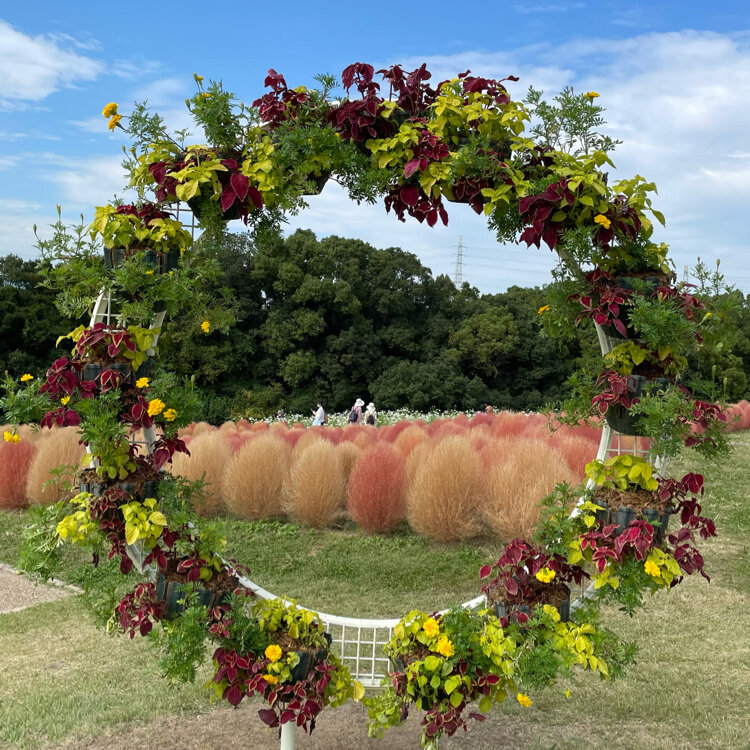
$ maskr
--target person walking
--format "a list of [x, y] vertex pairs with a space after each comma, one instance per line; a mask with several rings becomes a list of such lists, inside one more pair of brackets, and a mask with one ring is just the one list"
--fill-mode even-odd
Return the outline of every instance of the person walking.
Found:
[[311, 410], [314, 416], [312, 426], [324, 425], [326, 416], [323, 404], [320, 400], [317, 404], [317, 410]]
[[349, 414], [348, 418], [348, 422], [352, 424], [357, 424], [361, 423], [362, 417], [362, 406], [364, 406], [364, 402], [361, 398], [357, 398]]
[[373, 402], [370, 402], [367, 406], [365, 411], [363, 415], [364, 424], [366, 425], [377, 426], [377, 412]]

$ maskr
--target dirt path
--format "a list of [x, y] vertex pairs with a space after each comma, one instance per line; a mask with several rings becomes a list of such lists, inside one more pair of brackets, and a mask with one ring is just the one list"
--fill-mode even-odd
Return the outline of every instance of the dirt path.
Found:
[[[96, 739], [44, 746], [43, 750], [131, 750], [135, 748], [158, 748], [162, 750], [276, 750], [279, 746], [277, 731], [264, 726], [257, 715], [258, 704], [248, 704], [236, 709], [218, 707], [204, 714], [179, 717], [165, 717], [146, 725], [123, 725]], [[324, 712], [312, 736], [305, 736], [302, 730], [297, 730], [297, 750], [419, 750], [421, 732], [419, 712], [410, 717], [403, 726], [389, 729], [382, 740], [368, 739], [366, 729], [366, 712], [362, 706], [350, 703], [344, 706]], [[490, 715], [485, 723], [472, 722], [468, 733], [463, 732], [441, 742], [441, 749], [497, 750], [530, 745], [535, 730], [532, 725], [508, 721], [508, 717]]]
[[0, 614], [5, 614], [13, 612], [17, 612], [40, 603], [54, 601], [69, 595], [75, 587], [65, 587], [61, 585], [47, 585], [35, 582], [18, 573], [16, 569], [0, 562]]

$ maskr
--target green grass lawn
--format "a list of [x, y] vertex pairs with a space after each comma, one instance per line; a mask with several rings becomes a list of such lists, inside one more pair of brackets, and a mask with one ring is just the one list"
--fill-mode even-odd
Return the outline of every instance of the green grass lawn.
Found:
[[[522, 711], [510, 704], [500, 707], [486, 723], [472, 728], [466, 738], [444, 743], [449, 747], [500, 748], [492, 738], [512, 735], [514, 748], [574, 750], [581, 748], [750, 748], [750, 445], [739, 444], [731, 458], [718, 465], [692, 459], [689, 468], [706, 476], [705, 512], [716, 519], [719, 537], [705, 544], [706, 565], [712, 583], [691, 578], [670, 593], [657, 595], [632, 619], [616, 611], [607, 611], [606, 623], [640, 645], [639, 661], [622, 680], [609, 685], [585, 674], [570, 682], [571, 700], [555, 689], [534, 697], [534, 708]], [[109, 636], [96, 625], [79, 598], [71, 598], [0, 617], [0, 747], [26, 750], [145, 727], [158, 736], [160, 721], [183, 712], [188, 720], [208, 707], [204, 673], [191, 685], [166, 688], [147, 640]], [[369, 537], [352, 527], [330, 532], [270, 522], [249, 524], [226, 521], [229, 552], [250, 566], [254, 580], [269, 590], [295, 597], [304, 604], [342, 615], [394, 617], [414, 607], [439, 608], [477, 595], [477, 567], [498, 553], [496, 544], [434, 545], [405, 532], [386, 537]], [[0, 513], [0, 560], [13, 564], [25, 513]], [[92, 574], [82, 558], [68, 558], [61, 577], [84, 584]], [[119, 575], [105, 565], [96, 575], [105, 586]], [[671, 473], [680, 476], [689, 467], [685, 460], [673, 465]], [[735, 440], [746, 441], [749, 436], [738, 432]], [[320, 722], [336, 720], [334, 711]], [[391, 747], [388, 735], [381, 747]]]

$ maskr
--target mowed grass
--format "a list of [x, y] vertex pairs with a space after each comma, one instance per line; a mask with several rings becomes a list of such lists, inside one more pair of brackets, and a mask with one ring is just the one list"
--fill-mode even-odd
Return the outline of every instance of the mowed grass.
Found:
[[[614, 610], [606, 611], [606, 624], [640, 646], [638, 661], [621, 680], [608, 684], [586, 673], [554, 690], [532, 696], [535, 706], [523, 710], [511, 700], [465, 734], [444, 743], [446, 747], [551, 749], [564, 750], [619, 748], [750, 748], [750, 445], [740, 444], [729, 459], [715, 465], [688, 456], [669, 468], [676, 477], [691, 469], [706, 476], [705, 512], [716, 519], [720, 537], [703, 544], [710, 584], [695, 576], [674, 590], [648, 600], [646, 608], [630, 618]], [[79, 599], [73, 598], [0, 617], [0, 747], [27, 750], [103, 735], [126, 736], [130, 728], [146, 725], [157, 745], [161, 717], [183, 713], [191, 716], [209, 709], [205, 670], [192, 685], [168, 688], [160, 676], [153, 651], [145, 640], [110, 636], [95, 627]], [[255, 581], [272, 591], [296, 597], [300, 603], [344, 615], [395, 617], [416, 606], [431, 609], [475, 596], [478, 566], [498, 553], [495, 544], [433, 545], [406, 533], [371, 538], [356, 530], [320, 531], [276, 523], [243, 524], [227, 521], [228, 551], [250, 566]], [[0, 514], [0, 560], [12, 563], [24, 514]], [[90, 569], [77, 558], [67, 560], [63, 578], [81, 583]], [[351, 726], [352, 746], [364, 740], [364, 728]], [[201, 720], [186, 717], [191, 733], [200, 732]], [[398, 745], [396, 732], [382, 741], [382, 748]], [[117, 578], [105, 568], [99, 575], [101, 584]], [[338, 721], [333, 710], [320, 718], [321, 723]], [[229, 750], [246, 746], [239, 736]], [[571, 699], [562, 694], [570, 687]]]

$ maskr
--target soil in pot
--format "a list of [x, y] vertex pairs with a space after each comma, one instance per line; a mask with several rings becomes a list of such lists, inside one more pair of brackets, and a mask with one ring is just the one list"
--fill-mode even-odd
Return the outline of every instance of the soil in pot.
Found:
[[488, 604], [492, 606], [497, 617], [502, 620], [506, 618], [513, 618], [513, 614], [517, 612], [531, 616], [535, 607], [539, 605], [550, 605], [556, 607], [560, 613], [561, 621], [568, 621], [570, 613], [570, 589], [565, 583], [543, 583], [533, 580], [531, 596], [524, 603], [520, 603], [504, 600], [504, 591], [500, 585], [491, 591], [487, 599]]
[[592, 501], [604, 509], [596, 513], [597, 520], [602, 520], [603, 524], [618, 524], [618, 533], [622, 533], [632, 520], [643, 518], [653, 526], [656, 540], [660, 543], [667, 528], [672, 508], [671, 500], [662, 500], [649, 491], [645, 490], [633, 491], [599, 488], [592, 497]]

